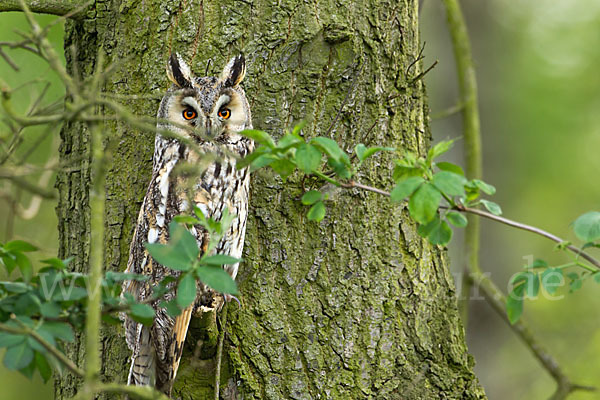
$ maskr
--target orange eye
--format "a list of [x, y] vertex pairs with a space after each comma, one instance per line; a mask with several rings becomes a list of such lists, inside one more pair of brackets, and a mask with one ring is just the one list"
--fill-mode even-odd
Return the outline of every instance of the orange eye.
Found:
[[223, 119], [229, 119], [230, 115], [231, 115], [231, 111], [227, 108], [221, 108], [218, 113], [218, 116]]
[[188, 108], [189, 109], [184, 110], [182, 114], [184, 119], [189, 120], [193, 119], [197, 117], [197, 113], [195, 110]]

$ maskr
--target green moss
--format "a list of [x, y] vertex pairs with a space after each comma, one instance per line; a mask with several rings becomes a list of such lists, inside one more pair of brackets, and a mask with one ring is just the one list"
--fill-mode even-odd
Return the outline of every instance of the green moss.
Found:
[[[352, 398], [418, 399], [427, 398], [484, 398], [466, 352], [463, 330], [456, 311], [453, 286], [442, 251], [422, 241], [406, 212], [372, 193], [334, 190], [326, 218], [320, 223], [309, 222], [298, 200], [302, 186], [300, 176], [292, 176], [285, 185], [266, 170], [253, 177], [251, 204], [244, 258], [238, 277], [243, 308], [230, 307], [221, 377], [222, 394], [227, 398], [263, 399]], [[420, 49], [415, 2], [361, 1], [348, 4], [325, 0], [309, 3], [287, 0], [276, 6], [268, 2], [172, 2], [160, 0], [141, 2], [125, 0], [97, 4], [95, 14], [85, 21], [69, 23], [66, 43], [77, 45], [79, 64], [87, 75], [93, 69], [98, 45], [104, 48], [108, 60], [122, 63], [105, 89], [118, 94], [159, 94], [168, 87], [163, 68], [169, 51], [179, 51], [202, 75], [210, 58], [209, 74], [217, 74], [228, 57], [243, 51], [249, 63], [244, 86], [252, 106], [254, 126], [277, 135], [306, 119], [305, 135], [329, 135], [350, 151], [357, 142], [403, 147], [424, 153], [430, 141], [426, 120], [426, 103], [421, 82], [409, 83], [421, 68], [419, 62], [409, 69]], [[106, 269], [124, 270], [137, 213], [150, 177], [153, 137], [120, 124], [106, 124], [115, 139], [110, 146], [115, 161], [107, 175], [106, 230]], [[83, 160], [78, 169], [62, 173], [58, 181], [62, 255], [77, 255], [76, 269], [83, 269], [87, 261], [89, 220], [87, 201], [89, 173], [87, 134], [79, 125], [69, 124], [63, 132], [62, 161]], [[175, 389], [180, 398], [211, 399], [213, 391], [217, 326], [212, 313], [193, 323]], [[107, 379], [125, 380], [129, 361], [121, 330], [113, 327], [104, 333], [104, 369]], [[389, 154], [369, 160], [357, 179], [381, 187], [390, 187]], [[156, 115], [157, 100], [135, 101], [127, 102], [131, 111], [146, 116]], [[65, 398], [75, 392], [76, 381], [69, 376], [57, 382], [57, 398]], [[68, 353], [81, 363], [84, 352], [74, 345]], [[302, 183], [309, 189], [322, 186], [309, 178]]]

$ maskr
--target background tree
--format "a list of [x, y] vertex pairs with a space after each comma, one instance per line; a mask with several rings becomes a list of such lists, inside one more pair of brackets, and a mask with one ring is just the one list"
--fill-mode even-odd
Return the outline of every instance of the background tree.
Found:
[[[294, 176], [284, 185], [266, 173], [254, 177], [251, 221], [248, 232], [246, 260], [239, 279], [245, 306], [230, 313], [225, 350], [224, 397], [246, 396], [280, 398], [313, 396], [319, 393], [348, 397], [370, 395], [436, 397], [443, 393], [450, 397], [477, 398], [483, 395], [471, 371], [443, 253], [420, 239], [406, 214], [369, 195], [331, 192], [334, 206], [321, 224], [307, 224], [296, 200], [302, 193], [302, 182]], [[369, 144], [391, 144], [424, 154], [429, 142], [422, 85], [416, 4], [366, 3], [347, 8], [331, 3], [314, 6], [290, 2], [274, 8], [267, 3], [178, 4], [156, 1], [150, 4], [102, 3], [70, 20], [66, 27], [67, 68], [83, 81], [101, 66], [103, 53], [107, 62], [118, 61], [118, 69], [107, 82], [105, 91], [116, 95], [159, 96], [166, 88], [163, 66], [169, 51], [178, 50], [200, 71], [210, 58], [219, 66], [227, 57], [241, 51], [248, 55], [250, 75], [245, 87], [252, 101], [255, 125], [277, 134], [306, 119], [305, 136], [328, 135], [349, 150], [359, 140]], [[152, 137], [121, 122], [114, 122], [106, 139], [108, 157], [114, 160], [106, 174], [105, 248], [104, 261], [106, 270], [123, 270], [133, 222], [146, 186], [152, 150]], [[57, 179], [59, 198], [60, 256], [75, 255], [74, 269], [84, 271], [89, 262], [90, 206], [90, 135], [81, 123], [67, 123], [62, 131], [61, 159], [64, 164], [80, 166], [63, 171]], [[182, 366], [176, 392], [201, 395], [213, 370], [210, 343], [206, 342], [200, 355]], [[105, 328], [103, 342], [103, 376], [108, 380], [121, 380], [128, 362], [119, 328]], [[154, 115], [157, 101], [128, 101], [128, 110], [141, 115]], [[67, 377], [56, 384], [57, 398], [73, 395], [78, 381]], [[373, 169], [361, 176], [367, 182], [384, 183], [389, 176]], [[86, 355], [82, 348], [74, 345], [67, 353], [80, 364]], [[206, 341], [206, 327], [198, 327], [195, 338]]]

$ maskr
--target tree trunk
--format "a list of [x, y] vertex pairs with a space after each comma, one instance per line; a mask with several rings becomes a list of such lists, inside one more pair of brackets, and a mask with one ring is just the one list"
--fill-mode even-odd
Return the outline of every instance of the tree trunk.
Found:
[[[379, 398], [385, 399], [484, 398], [464, 342], [464, 331], [457, 312], [454, 287], [444, 251], [419, 237], [405, 207], [394, 206], [377, 194], [330, 189], [327, 216], [320, 224], [306, 220], [306, 209], [298, 200], [305, 188], [318, 188], [321, 183], [294, 175], [285, 184], [266, 169], [254, 174], [251, 186], [251, 206], [244, 257], [238, 276], [243, 307], [229, 304], [221, 378], [221, 397], [227, 399], [346, 399]], [[252, 109], [254, 126], [278, 137], [304, 119], [304, 136], [329, 136], [350, 152], [356, 144], [394, 146], [425, 154], [430, 141], [423, 83], [415, 77], [421, 72], [417, 1], [364, 0], [359, 2], [282, 0], [278, 6], [265, 0], [205, 2], [200, 0], [97, 1], [86, 19], [67, 23], [66, 50], [68, 67], [85, 77], [92, 73], [99, 49], [122, 66], [111, 77], [105, 91], [125, 95], [157, 95], [155, 100], [127, 100], [127, 107], [138, 115], [155, 116], [159, 98], [168, 86], [164, 67], [170, 51], [178, 51], [199, 75], [216, 75], [229, 57], [244, 52], [249, 69], [244, 85]], [[124, 270], [137, 213], [150, 178], [153, 137], [118, 122], [110, 126], [111, 135], [119, 137], [107, 145], [114, 161], [107, 175], [105, 270]], [[85, 270], [89, 252], [89, 138], [80, 125], [72, 124], [63, 128], [62, 161], [80, 166], [61, 173], [57, 185], [60, 190], [59, 217], [62, 256], [76, 255], [75, 269]], [[212, 399], [217, 328], [214, 314], [193, 323], [174, 391], [174, 398]], [[104, 379], [125, 381], [129, 359], [121, 327], [106, 327], [103, 333]], [[364, 165], [359, 181], [381, 187], [391, 187], [391, 157], [382, 155]], [[71, 396], [78, 384], [69, 374], [56, 382], [57, 399]], [[82, 347], [70, 347], [69, 354], [81, 365], [85, 355]]]

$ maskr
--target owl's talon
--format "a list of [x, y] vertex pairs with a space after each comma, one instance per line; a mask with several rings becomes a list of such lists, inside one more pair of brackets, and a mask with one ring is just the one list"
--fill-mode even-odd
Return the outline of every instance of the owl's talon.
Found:
[[228, 294], [224, 294], [223, 296], [226, 303], [229, 303], [232, 299], [236, 301], [237, 302], [239, 307], [241, 307], [241, 304], [238, 298], [232, 295]]

